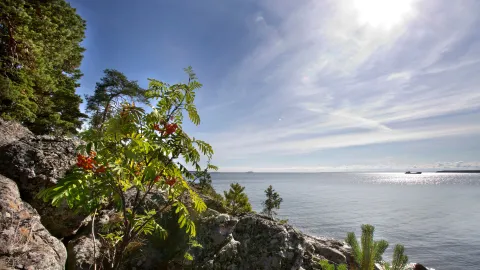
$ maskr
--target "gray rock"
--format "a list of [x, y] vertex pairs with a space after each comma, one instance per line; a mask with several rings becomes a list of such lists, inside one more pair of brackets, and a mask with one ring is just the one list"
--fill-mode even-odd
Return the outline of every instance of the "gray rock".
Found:
[[254, 214], [250, 214], [239, 218], [231, 218], [235, 223], [228, 224], [228, 218], [223, 215], [208, 218], [199, 222], [198, 229], [198, 238], [203, 247], [195, 256], [200, 263], [202, 269], [307, 269], [321, 269], [317, 262], [322, 259], [327, 259], [337, 264], [350, 262], [351, 258], [350, 250], [348, 246], [342, 242], [331, 239], [314, 237], [303, 234], [288, 224], [283, 225], [267, 217]]
[[[26, 136], [22, 133], [16, 137], [11, 135], [4, 145], [0, 147], [0, 173], [8, 177], [16, 182], [21, 192], [22, 199], [30, 204], [40, 213], [44, 226], [54, 235], [58, 237], [63, 237], [73, 235], [83, 223], [85, 216], [76, 214], [67, 209], [59, 209], [54, 207], [40, 199], [36, 198], [38, 192], [48, 187], [55, 185], [60, 178], [64, 176], [66, 172], [72, 168], [76, 161], [76, 155], [75, 151], [80, 142], [76, 140], [61, 137], [45, 136]], [[8, 127], [15, 127], [15, 125], [11, 125]], [[21, 139], [11, 139], [19, 137]]]
[[36, 211], [27, 203], [23, 202], [20, 198], [20, 193], [15, 182], [1, 175], [0, 176], [0, 265], [7, 269], [33, 269], [37, 270], [64, 269], [67, 253], [64, 245], [47, 231], [40, 221], [40, 217]]
[[341, 263], [345, 263], [353, 260], [352, 256], [351, 258], [350, 247], [346, 243], [342, 242], [332, 239], [315, 237], [307, 235], [304, 235], [306, 242], [314, 249], [310, 251], [314, 256], [320, 256], [324, 259], [326, 259], [337, 264]]
[[197, 256], [199, 257], [206, 256], [207, 253], [212, 253], [222, 248], [223, 245], [229, 241], [229, 237], [232, 237], [232, 233], [236, 224], [239, 220], [226, 214], [219, 214], [217, 215], [211, 215], [201, 218], [197, 220], [198, 226], [198, 234], [197, 238], [204, 247], [204, 248], [198, 251]]
[[18, 123], [13, 121], [7, 121], [0, 118], [0, 147], [14, 142], [19, 140], [20, 139], [28, 137], [33, 137], [34, 135], [29, 130]]
[[230, 216], [227, 214], [219, 214], [216, 218], [216, 222], [219, 223], [224, 223], [230, 220]]
[[[236, 269], [229, 266], [236, 267], [232, 261], [233, 255], [237, 253], [238, 247], [241, 244], [233, 238], [232, 233], [238, 219], [229, 215], [220, 213], [212, 209], [208, 209], [199, 215], [191, 215], [195, 219], [197, 235], [196, 240], [204, 247], [200, 248], [192, 248], [189, 252], [194, 256], [195, 260], [190, 266], [187, 261], [181, 259], [177, 261], [183, 254], [188, 247], [188, 236], [183, 229], [178, 228], [177, 222], [178, 218], [176, 215], [168, 214], [163, 216], [161, 223], [168, 231], [169, 235], [165, 241], [160, 241], [154, 237], [149, 237], [143, 242], [147, 243], [141, 248], [142, 254], [133, 255], [134, 259], [130, 261], [129, 267], [135, 266], [139, 269], [167, 269], [165, 262], [171, 261], [167, 267], [172, 267], [178, 262], [179, 264], [173, 269], [188, 269], [193, 268], [197, 269], [199, 260], [203, 264], [209, 264], [209, 258], [218, 265], [222, 264], [221, 269]], [[228, 258], [227, 265], [223, 265], [218, 259]], [[176, 258], [171, 258], [173, 254]]]
[[226, 257], [231, 259], [235, 259], [236, 258], [238, 254], [238, 250], [240, 245], [240, 242], [236, 241], [231, 234], [228, 238], [227, 242], [218, 252], [217, 256], [220, 257]]
[[217, 211], [221, 213], [226, 213], [227, 211], [227, 209], [225, 207], [219, 200], [215, 199], [208, 195], [202, 194], [199, 190], [194, 188], [194, 190], [198, 193], [209, 209], [211, 209]]
[[67, 264], [69, 270], [86, 270], [93, 269], [93, 266], [96, 260], [98, 262], [101, 257], [102, 246], [100, 242], [97, 238], [95, 241], [95, 251], [94, 248], [94, 242], [92, 238], [88, 236], [80, 236], [68, 242], [68, 246], [67, 250], [68, 254], [68, 260]]

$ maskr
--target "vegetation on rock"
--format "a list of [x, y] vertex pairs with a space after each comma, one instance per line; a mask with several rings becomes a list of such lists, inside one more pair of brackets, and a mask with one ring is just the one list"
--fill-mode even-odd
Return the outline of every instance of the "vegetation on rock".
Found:
[[352, 252], [355, 262], [354, 269], [363, 270], [373, 270], [375, 266], [375, 263], [381, 263], [383, 254], [388, 247], [388, 242], [384, 240], [374, 241], [374, 226], [367, 224], [361, 225], [362, 232], [360, 244], [358, 242], [356, 236], [354, 232], [349, 232], [345, 241], [352, 247]]
[[79, 86], [78, 81], [82, 75], [79, 69], [84, 50], [79, 44], [84, 39], [85, 22], [65, 0], [51, 0], [47, 1], [33, 0], [2, 0], [0, 6], [0, 117], [16, 120], [24, 124], [36, 134], [54, 133], [58, 134], [77, 133], [77, 129], [81, 127], [82, 119], [87, 116], [80, 112], [79, 106], [82, 101], [81, 97], [75, 94], [75, 89]]
[[229, 192], [224, 191], [225, 202], [225, 206], [226, 206], [230, 214], [235, 215], [239, 215], [253, 211], [250, 203], [248, 197], [244, 191], [245, 187], [244, 187], [237, 183], [231, 183]]
[[392, 264], [383, 261], [382, 256], [389, 244], [386, 240], [373, 241], [374, 231], [374, 226], [365, 223], [362, 227], [361, 243], [359, 244], [354, 233], [350, 231], [347, 235], [346, 241], [352, 248], [352, 253], [355, 261], [352, 269], [367, 270], [373, 270], [376, 263], [380, 264], [387, 270], [405, 270], [408, 263], [408, 257], [404, 253], [404, 246], [399, 244], [396, 245], [394, 249]]
[[280, 209], [280, 205], [283, 200], [277, 192], [276, 193], [271, 184], [265, 191], [265, 194], [267, 198], [264, 202], [262, 202], [263, 207], [264, 207], [262, 212], [272, 218], [278, 214], [273, 210], [276, 209]]
[[[84, 211], [94, 215], [107, 206], [114, 207], [116, 212], [110, 220], [107, 232], [101, 237], [110, 247], [106, 257], [110, 268], [119, 270], [126, 253], [141, 246], [141, 242], [137, 240], [143, 235], [156, 234], [163, 238], [168, 237], [168, 231], [160, 225], [164, 213], [173, 211], [177, 217], [179, 227], [184, 229], [193, 238], [196, 234], [196, 228], [191, 216], [190, 209], [200, 212], [206, 210], [206, 205], [196, 192], [192, 190], [185, 179], [195, 177], [178, 159], [182, 158], [187, 164], [201, 171], [200, 160], [201, 154], [210, 159], [213, 153], [212, 147], [205, 142], [188, 136], [182, 128], [183, 112], [187, 111], [190, 121], [197, 125], [201, 122], [194, 104], [195, 93], [201, 86], [191, 68], [185, 69], [189, 76], [188, 82], [169, 85], [158, 80], [150, 79], [149, 87], [145, 94], [148, 101], [157, 101], [148, 114], [143, 108], [124, 102], [118, 113], [106, 118], [102, 129], [91, 128], [80, 135], [88, 143], [79, 147], [77, 167], [54, 187], [45, 190], [38, 195], [59, 206], [65, 202], [76, 211]], [[155, 201], [153, 205], [145, 204], [150, 194], [164, 194], [165, 202]], [[191, 203], [191, 208], [184, 203], [183, 196], [188, 196]], [[208, 165], [206, 169], [216, 169], [216, 166]], [[191, 255], [185, 253], [185, 257], [191, 259]], [[192, 240], [192, 245], [198, 245]]]
[[330, 264], [328, 260], [321, 260], [319, 263], [322, 269], [323, 270], [347, 270], [347, 265], [345, 264], [340, 264], [337, 266], [334, 264]]
[[[220, 194], [216, 192], [216, 191], [212, 185], [212, 181], [211, 174], [206, 170], [194, 172], [194, 179], [189, 183], [193, 186], [198, 189], [201, 194], [208, 196], [215, 202], [215, 206], [211, 205], [208, 207], [218, 210], [225, 210], [225, 201], [224, 197]], [[216, 167], [213, 169], [217, 169]]]
[[397, 244], [394, 249], [393, 257], [391, 266], [389, 263], [385, 263], [384, 266], [386, 270], [404, 270], [406, 267], [408, 263], [408, 256], [404, 255], [404, 246], [399, 244]]
[[196, 182], [194, 181], [198, 180], [198, 187], [202, 190], [208, 190], [213, 189], [212, 184], [212, 179], [210, 173], [206, 170], [203, 171], [195, 172], [195, 178], [193, 182]]

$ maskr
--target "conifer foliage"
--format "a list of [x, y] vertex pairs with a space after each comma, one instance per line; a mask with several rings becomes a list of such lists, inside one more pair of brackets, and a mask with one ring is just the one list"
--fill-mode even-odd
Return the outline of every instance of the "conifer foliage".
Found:
[[271, 184], [265, 191], [265, 194], [267, 198], [264, 202], [262, 202], [263, 207], [264, 207], [262, 212], [272, 218], [274, 218], [277, 213], [273, 210], [276, 209], [280, 209], [280, 205], [283, 200], [277, 192], [276, 193]]
[[28, 127], [32, 131], [38, 134], [53, 133], [76, 133], [81, 126], [82, 118], [87, 117], [80, 112], [81, 97], [75, 94], [75, 89], [79, 86], [78, 81], [82, 75], [79, 69], [84, 50], [79, 44], [84, 39], [85, 22], [65, 0], [1, 0], [0, 5], [0, 117], [19, 121]]
[[136, 81], [131, 81], [122, 73], [113, 69], [106, 69], [104, 72], [104, 76], [99, 83], [97, 82], [94, 94], [86, 97], [87, 103], [86, 112], [91, 113], [90, 124], [93, 128], [101, 128], [106, 121], [112, 117], [122, 109], [122, 103], [129, 102], [145, 103], [147, 101], [145, 96], [146, 91], [140, 87]]
[[392, 264], [385, 263], [384, 266], [386, 270], [405, 270], [408, 263], [408, 256], [403, 253], [405, 249], [403, 245], [397, 244], [394, 249]]
[[355, 262], [354, 269], [363, 270], [373, 270], [376, 263], [382, 263], [382, 256], [388, 246], [388, 242], [384, 240], [374, 241], [374, 226], [367, 224], [361, 225], [362, 232], [360, 245], [358, 242], [355, 233], [349, 232], [345, 241], [352, 247], [352, 251]]
[[244, 187], [237, 183], [231, 183], [229, 192], [224, 191], [225, 200], [225, 204], [228, 209], [230, 214], [235, 215], [239, 215], [253, 211], [250, 203], [248, 197], [244, 191], [245, 187]]

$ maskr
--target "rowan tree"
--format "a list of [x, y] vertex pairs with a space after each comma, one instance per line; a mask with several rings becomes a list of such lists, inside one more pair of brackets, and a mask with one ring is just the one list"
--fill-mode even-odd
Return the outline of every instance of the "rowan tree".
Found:
[[[66, 204], [76, 211], [82, 211], [92, 215], [94, 221], [97, 211], [113, 207], [115, 217], [108, 226], [108, 230], [101, 235], [108, 249], [103, 251], [107, 260], [106, 268], [117, 269], [121, 268], [126, 252], [137, 246], [140, 238], [154, 233], [162, 238], [168, 237], [168, 232], [161, 224], [167, 213], [178, 216], [178, 227], [184, 228], [188, 235], [193, 238], [196, 234], [195, 224], [191, 216], [191, 211], [201, 212], [206, 210], [206, 205], [196, 192], [191, 188], [185, 178], [193, 178], [193, 174], [185, 167], [185, 163], [201, 172], [200, 162], [201, 156], [206, 157], [209, 161], [213, 154], [213, 148], [205, 142], [188, 136], [182, 127], [184, 113], [188, 113], [188, 117], [196, 126], [201, 122], [194, 103], [195, 93], [201, 86], [191, 68], [186, 69], [189, 76], [188, 83], [181, 83], [170, 85], [157, 80], [151, 79], [145, 95], [150, 101], [158, 101], [149, 112], [131, 103], [122, 103], [121, 110], [106, 120], [102, 129], [91, 128], [81, 134], [81, 138], [88, 143], [79, 147], [76, 168], [56, 185], [41, 192], [39, 196], [57, 206]], [[153, 205], [145, 203], [149, 196], [163, 194], [163, 200], [156, 200]], [[190, 244], [194, 246], [199, 244], [191, 238]], [[207, 165], [207, 169], [217, 169], [212, 165]], [[193, 259], [187, 252], [184, 258]], [[186, 205], [185, 197], [188, 197], [189, 206]]]

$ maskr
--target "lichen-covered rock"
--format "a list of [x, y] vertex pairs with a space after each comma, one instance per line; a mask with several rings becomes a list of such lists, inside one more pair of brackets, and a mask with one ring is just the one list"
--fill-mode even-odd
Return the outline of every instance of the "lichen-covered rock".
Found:
[[68, 254], [68, 259], [67, 264], [69, 270], [84, 270], [93, 269], [94, 263], [99, 260], [101, 256], [102, 248], [100, 241], [97, 239], [95, 239], [95, 246], [94, 244], [94, 240], [88, 236], [82, 235], [68, 242], [68, 246], [67, 250]]
[[203, 261], [201, 260], [207, 261], [213, 257], [217, 257], [217, 252], [222, 251], [228, 251], [228, 253], [233, 253], [232, 246], [224, 250], [224, 246], [237, 242], [233, 238], [232, 234], [237, 223], [238, 219], [227, 214], [221, 214], [214, 210], [208, 209], [202, 218], [197, 221], [197, 239], [203, 247], [194, 251], [194, 255], [198, 261]]
[[82, 224], [85, 216], [78, 215], [67, 209], [60, 209], [56, 208], [35, 197], [39, 192], [47, 187], [55, 185], [60, 178], [75, 164], [76, 158], [75, 151], [80, 141], [61, 137], [47, 136], [25, 136], [18, 140], [9, 140], [10, 142], [0, 147], [0, 173], [8, 177], [16, 182], [21, 192], [22, 199], [30, 204], [40, 213], [44, 226], [54, 235], [58, 237], [63, 237], [73, 235]]
[[64, 269], [67, 255], [65, 247], [59, 240], [51, 235], [45, 228], [40, 221], [40, 217], [36, 211], [28, 203], [24, 203], [20, 198], [20, 194], [17, 186], [14, 181], [0, 175], [0, 263], [7, 269], [24, 269], [47, 270]]
[[[337, 264], [351, 262], [350, 249], [345, 243], [331, 239], [321, 238], [305, 235], [290, 225], [283, 224], [264, 216], [253, 214], [237, 217], [233, 217], [227, 214], [220, 213], [212, 209], [208, 209], [197, 218], [196, 223], [197, 234], [196, 239], [203, 248], [195, 248], [189, 251], [195, 259], [191, 264], [183, 261], [183, 267], [199, 269], [308, 269], [322, 269], [318, 263], [322, 259], [326, 259]], [[141, 259], [130, 261], [130, 267], [137, 267], [137, 269], [162, 269], [173, 266], [165, 262], [172, 261], [170, 255], [177, 253], [181, 258], [182, 249], [177, 247], [185, 240], [185, 234], [182, 229], [178, 229], [176, 218], [172, 218], [170, 227], [166, 227], [170, 234], [166, 240], [154, 240], [150, 238], [142, 249]]]
[[221, 213], [227, 213], [227, 210], [223, 203], [219, 200], [212, 197], [208, 195], [203, 194], [197, 190], [195, 190], [200, 196], [207, 206], [209, 208], [217, 211]]
[[302, 234], [306, 242], [308, 247], [307, 252], [305, 255], [304, 267], [307, 269], [314, 269], [318, 266], [317, 263], [319, 260], [326, 259], [337, 264], [345, 263], [349, 263], [353, 261], [352, 255], [350, 251], [350, 247], [344, 242], [324, 237], [316, 237], [308, 235]]
[[322, 259], [326, 259], [337, 264], [350, 262], [351, 258], [349, 247], [342, 242], [331, 239], [314, 237], [305, 235], [290, 225], [280, 223], [267, 217], [251, 214], [236, 219], [224, 214], [208, 217], [198, 224], [198, 240], [204, 247], [194, 254], [203, 269], [321, 269], [317, 262]]
[[34, 136], [32, 132], [31, 132], [26, 128], [17, 122], [11, 121], [7, 121], [0, 118], [0, 147], [14, 142], [26, 137], [30, 137]]

